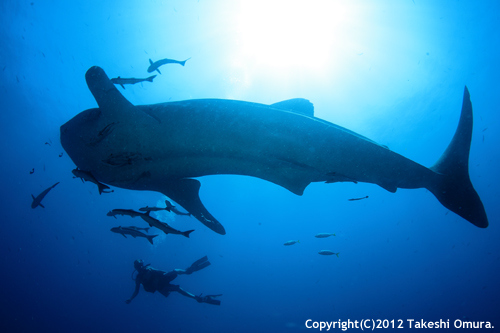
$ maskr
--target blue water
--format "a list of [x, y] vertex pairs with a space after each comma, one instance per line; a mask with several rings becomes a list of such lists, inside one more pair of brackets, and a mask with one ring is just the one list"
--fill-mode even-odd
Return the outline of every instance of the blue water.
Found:
[[[411, 331], [407, 319], [431, 321], [445, 320], [488, 321], [500, 328], [499, 174], [500, 8], [498, 1], [344, 1], [310, 2], [183, 1], [2, 1], [0, 5], [0, 101], [2, 199], [1, 242], [0, 332], [290, 332], [307, 330], [305, 320], [324, 321], [375, 319], [403, 320], [405, 331]], [[147, 225], [123, 216], [116, 220], [105, 215], [111, 208], [136, 208], [159, 204], [165, 197], [158, 193], [114, 189], [114, 193], [99, 195], [95, 185], [71, 178], [75, 166], [59, 142], [59, 127], [80, 112], [98, 106], [86, 86], [84, 74], [93, 64], [102, 67], [110, 77], [147, 77], [148, 60], [167, 58], [182, 60], [192, 57], [185, 66], [165, 65], [154, 81], [118, 89], [135, 105], [199, 98], [228, 98], [268, 104], [299, 96], [313, 101], [316, 116], [364, 135], [425, 166], [431, 166], [445, 150], [457, 126], [465, 84], [469, 88], [474, 109], [474, 127], [470, 158], [470, 177], [485, 206], [491, 226], [481, 230], [443, 207], [428, 190], [399, 190], [394, 195], [377, 186], [359, 183], [311, 184], [301, 197], [263, 180], [239, 176], [213, 176], [201, 178], [201, 198], [208, 210], [222, 222], [228, 234], [217, 235], [193, 218], [165, 215], [160, 218], [181, 230], [195, 229], [190, 238], [172, 235], [156, 237], [153, 247], [144, 239], [125, 238], [109, 231], [117, 225]], [[185, 268], [206, 254], [213, 265], [191, 275], [178, 277], [174, 282], [194, 294], [223, 294], [221, 307], [198, 303], [176, 293], [167, 298], [142, 290], [130, 305], [124, 304], [134, 290], [133, 261], [140, 258], [160, 269]], [[31, 196], [60, 181], [43, 201], [45, 208], [30, 209]], [[323, 231], [337, 236], [319, 240], [313, 236]], [[324, 249], [340, 253], [339, 257], [318, 255]], [[369, 195], [368, 199], [350, 202], [346, 199]], [[293, 246], [282, 246], [287, 240], [301, 240]]]

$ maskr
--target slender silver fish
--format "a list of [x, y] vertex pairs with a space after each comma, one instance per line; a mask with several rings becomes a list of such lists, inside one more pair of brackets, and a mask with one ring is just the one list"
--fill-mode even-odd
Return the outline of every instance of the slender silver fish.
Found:
[[147, 70], [149, 74], [150, 73], [155, 71], [155, 70], [160, 74], [161, 74], [160, 70], [158, 68], [163, 65], [168, 64], [179, 64], [183, 66], [185, 65], [186, 61], [192, 58], [188, 58], [188, 59], [181, 61], [170, 59], [164, 59], [154, 62], [150, 59], [149, 58], [150, 65]]
[[339, 253], [334, 253], [333, 251], [327, 250], [322, 250], [318, 252], [321, 255], [337, 255], [335, 256], [339, 257]]
[[146, 235], [143, 233], [137, 230], [130, 228], [123, 227], [119, 226], [120, 227], [115, 227], [110, 229], [110, 230], [115, 233], [122, 234], [127, 239], [126, 235], [129, 235], [135, 238], [137, 237], [141, 237], [146, 238], [152, 245], [153, 243], [153, 238], [157, 237], [159, 235]]
[[41, 202], [46, 195], [47, 195], [49, 191], [57, 185], [60, 183], [58, 182], [53, 185], [45, 190], [36, 197], [35, 197], [32, 195], [31, 194], [33, 201], [31, 205], [31, 208], [35, 208], [38, 206], [45, 208], [41, 203]]
[[333, 233], [319, 233], [314, 236], [317, 238], [326, 238], [332, 236], [337, 236]]
[[188, 238], [189, 238], [189, 234], [195, 230], [191, 230], [185, 231], [183, 232], [173, 228], [166, 223], [158, 220], [150, 216], [150, 212], [148, 210], [148, 212], [141, 214], [139, 213], [141, 218], [148, 223], [151, 227], [155, 227], [161, 230], [166, 234], [177, 234], [182, 235]]
[[142, 213], [137, 212], [133, 210], [127, 209], [114, 209], [106, 214], [108, 215], [106, 216], [111, 216], [116, 218], [116, 215], [120, 215], [124, 216], [126, 215], [134, 218], [135, 217], [141, 217], [142, 215]]
[[147, 232], [149, 232], [147, 231], [151, 228], [149, 227], [143, 227], [145, 228], [133, 226], [129, 226], [127, 227], [123, 227], [126, 228], [132, 229], [137, 230], [139, 230], [137, 231], [143, 230]]
[[166, 210], [170, 211], [176, 214], [176, 215], [180, 215], [191, 216], [192, 214], [188, 212], [187, 213], [179, 211], [176, 207], [177, 206], [173, 206], [168, 200], [165, 200], [166, 206]]
[[121, 78], [119, 75], [117, 78], [113, 78], [109, 80], [114, 84], [118, 84], [124, 89], [125, 89], [124, 84], [134, 84], [144, 82], [153, 82], [153, 79], [158, 75], [156, 75], [149, 76], [151, 77], [141, 79], [133, 78]]

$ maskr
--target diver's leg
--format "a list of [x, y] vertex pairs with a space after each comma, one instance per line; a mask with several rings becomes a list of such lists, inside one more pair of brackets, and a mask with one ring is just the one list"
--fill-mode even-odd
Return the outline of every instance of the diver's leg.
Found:
[[165, 288], [162, 290], [167, 290], [168, 288], [168, 292], [176, 291], [177, 292], [184, 296], [195, 299], [198, 297], [193, 294], [188, 292], [183, 289], [178, 285], [170, 285]]

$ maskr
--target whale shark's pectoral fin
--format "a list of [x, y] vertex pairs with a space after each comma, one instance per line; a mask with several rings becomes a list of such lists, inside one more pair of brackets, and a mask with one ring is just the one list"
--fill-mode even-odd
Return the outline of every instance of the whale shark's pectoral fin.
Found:
[[206, 226], [212, 230], [222, 235], [226, 234], [224, 227], [209, 213], [202, 203], [199, 197], [199, 190], [201, 185], [199, 181], [194, 179], [180, 179], [174, 180], [168, 182], [162, 192], [162, 193], [176, 202]]
[[86, 82], [100, 109], [106, 112], [111, 112], [115, 111], [122, 112], [127, 109], [134, 108], [133, 104], [131, 103], [121, 94], [108, 77], [102, 68], [93, 65], [86, 73]]

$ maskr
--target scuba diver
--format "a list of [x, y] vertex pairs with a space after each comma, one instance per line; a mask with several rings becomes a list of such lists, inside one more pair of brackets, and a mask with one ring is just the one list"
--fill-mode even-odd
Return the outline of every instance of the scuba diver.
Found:
[[206, 256], [196, 261], [187, 269], [175, 269], [169, 272], [166, 272], [150, 267], [150, 264], [145, 265], [142, 260], [135, 260], [134, 266], [138, 273], [135, 279], [136, 285], [135, 290], [130, 298], [124, 302], [128, 304], [138, 295], [141, 283], [143, 286], [145, 291], [153, 293], [157, 291], [167, 298], [171, 292], [175, 291], [187, 297], [192, 298], [201, 303], [206, 303], [216, 305], [220, 305], [221, 301], [214, 299], [215, 297], [222, 296], [222, 294], [216, 295], [197, 296], [184, 290], [178, 285], [170, 284], [178, 275], [185, 274], [191, 274], [196, 271], [200, 270], [210, 265], [207, 256]]

